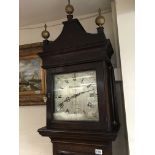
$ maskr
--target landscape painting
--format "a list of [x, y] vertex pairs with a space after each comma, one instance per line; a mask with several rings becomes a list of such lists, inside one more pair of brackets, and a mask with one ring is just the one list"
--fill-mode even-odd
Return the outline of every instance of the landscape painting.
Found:
[[44, 71], [41, 67], [42, 63], [41, 59], [37, 54], [42, 51], [42, 44], [38, 43], [33, 43], [35, 44], [29, 44], [20, 46], [19, 59], [19, 104], [20, 106], [35, 105], [41, 105], [46, 104], [43, 102], [43, 98], [45, 95], [45, 75]]
[[30, 59], [20, 60], [19, 77], [19, 89], [20, 93], [27, 93], [25, 94], [30, 93], [30, 94], [33, 93], [40, 93], [42, 85], [41, 84], [41, 71], [40, 66], [41, 68], [41, 62], [40, 58], [32, 58]]

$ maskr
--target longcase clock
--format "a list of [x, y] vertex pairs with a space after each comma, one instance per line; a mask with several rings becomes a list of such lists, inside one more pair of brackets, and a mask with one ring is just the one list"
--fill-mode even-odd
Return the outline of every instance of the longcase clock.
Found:
[[99, 26], [96, 34], [91, 34], [86, 32], [78, 20], [79, 19], [73, 19], [73, 8], [69, 3], [66, 8], [68, 21], [63, 22], [64, 26], [61, 35], [54, 41], [48, 41], [49, 33], [46, 29], [46, 25], [42, 34], [45, 39], [43, 43], [43, 52], [39, 53], [39, 55], [43, 62], [43, 67], [46, 72], [46, 87], [47, 87], [45, 100], [46, 104], [46, 126], [37, 131], [43, 136], [48, 136], [51, 140], [53, 144], [53, 155], [93, 155], [95, 154], [112, 155], [112, 141], [116, 138], [119, 127], [119, 123], [115, 95], [114, 74], [112, 65], [110, 60], [113, 53], [113, 49], [109, 39], [106, 39], [102, 25], [104, 24], [104, 17], [102, 17], [100, 12], [96, 20], [96, 24]]

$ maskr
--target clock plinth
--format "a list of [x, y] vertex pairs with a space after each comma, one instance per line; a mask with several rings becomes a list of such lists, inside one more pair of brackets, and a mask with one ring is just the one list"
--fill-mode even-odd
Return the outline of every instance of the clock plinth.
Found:
[[113, 68], [110, 60], [113, 53], [113, 50], [109, 39], [106, 39], [102, 27], [97, 34], [93, 34], [87, 33], [77, 19], [71, 19], [63, 23], [64, 25], [61, 35], [54, 41], [48, 41], [48, 43], [44, 43], [43, 52], [39, 54], [43, 62], [43, 67], [46, 71], [46, 84], [47, 88], [46, 95], [47, 99], [46, 104], [47, 109], [46, 126], [37, 131], [43, 136], [46, 136], [50, 138], [53, 144], [53, 151], [54, 155], [94, 155], [94, 154], [103, 152], [104, 155], [112, 155], [112, 141], [114, 141], [117, 135], [119, 128], [119, 123], [117, 111], [117, 107], [115, 93], [115, 89]]

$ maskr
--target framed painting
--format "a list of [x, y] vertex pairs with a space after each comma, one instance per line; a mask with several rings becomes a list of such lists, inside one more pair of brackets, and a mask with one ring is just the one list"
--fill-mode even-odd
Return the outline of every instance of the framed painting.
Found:
[[21, 106], [24, 105], [39, 105], [44, 104], [43, 100], [43, 96], [45, 96], [45, 73], [43, 69], [41, 67], [42, 63], [40, 58], [38, 57], [37, 53], [42, 51], [42, 43], [33, 43], [35, 44], [24, 45], [20, 46], [19, 59], [19, 102]]

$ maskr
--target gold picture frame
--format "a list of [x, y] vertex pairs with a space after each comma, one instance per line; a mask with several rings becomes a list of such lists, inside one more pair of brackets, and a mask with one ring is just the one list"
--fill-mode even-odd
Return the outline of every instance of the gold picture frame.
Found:
[[19, 48], [19, 90], [19, 104], [20, 106], [33, 105], [44, 105], [43, 98], [45, 95], [45, 73], [43, 69], [41, 68], [42, 62], [38, 55], [36, 55], [40, 52], [42, 52], [42, 43], [32, 43], [34, 44], [21, 45]]

